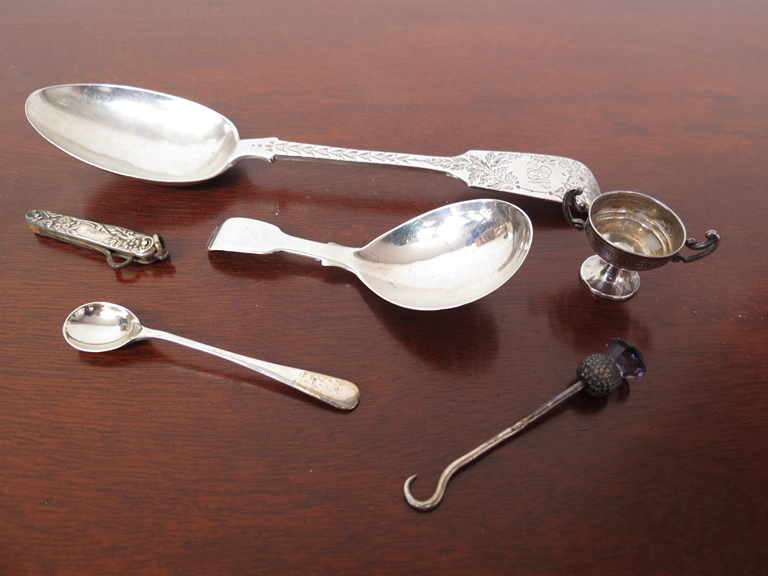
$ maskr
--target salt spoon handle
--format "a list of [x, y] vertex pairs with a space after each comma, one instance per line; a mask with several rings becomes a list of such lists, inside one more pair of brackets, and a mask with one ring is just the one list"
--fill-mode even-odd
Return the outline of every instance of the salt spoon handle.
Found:
[[578, 381], [524, 418], [468, 453], [451, 463], [441, 474], [435, 491], [431, 497], [425, 500], [418, 500], [410, 493], [410, 488], [417, 475], [413, 475], [406, 480], [404, 487], [404, 496], [409, 505], [417, 510], [426, 511], [433, 509], [441, 502], [448, 483], [453, 475], [463, 467], [514, 435], [565, 401], [583, 390], [593, 396], [606, 396], [618, 388], [624, 379], [636, 379], [644, 376], [646, 369], [642, 355], [635, 347], [620, 339], [614, 338], [609, 341], [604, 354], [594, 354], [583, 360], [576, 370]]

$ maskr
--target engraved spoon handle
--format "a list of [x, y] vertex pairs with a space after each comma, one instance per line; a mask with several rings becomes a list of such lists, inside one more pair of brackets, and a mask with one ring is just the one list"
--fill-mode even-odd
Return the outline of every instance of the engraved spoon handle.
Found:
[[234, 155], [233, 163], [246, 158], [256, 158], [271, 161], [282, 159], [339, 163], [358, 163], [435, 171], [458, 178], [471, 187], [518, 194], [561, 203], [566, 192], [573, 188], [583, 189], [583, 199], [588, 205], [601, 192], [595, 178], [585, 165], [575, 160], [557, 156], [510, 152], [472, 150], [458, 156], [449, 157], [360, 150], [282, 141], [276, 138], [248, 139], [240, 141]]
[[225, 359], [278, 381], [317, 399], [343, 410], [351, 410], [359, 403], [359, 389], [352, 383], [342, 379], [322, 374], [284, 366], [263, 361], [227, 351], [163, 331], [142, 327], [137, 339], [155, 338], [168, 341]]

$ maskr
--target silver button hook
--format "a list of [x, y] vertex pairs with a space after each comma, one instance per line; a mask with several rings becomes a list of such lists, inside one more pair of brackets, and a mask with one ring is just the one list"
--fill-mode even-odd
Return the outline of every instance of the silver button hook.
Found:
[[645, 376], [645, 363], [639, 351], [625, 341], [615, 338], [609, 341], [605, 354], [593, 354], [580, 363], [577, 369], [578, 381], [511, 427], [503, 431], [465, 455], [451, 463], [441, 474], [435, 491], [431, 497], [425, 500], [417, 500], [411, 493], [410, 488], [417, 475], [409, 476], [404, 485], [404, 496], [409, 505], [418, 510], [425, 511], [433, 509], [441, 502], [450, 479], [457, 471], [517, 433], [565, 401], [583, 390], [593, 396], [606, 396], [618, 388], [624, 379], [635, 379]]

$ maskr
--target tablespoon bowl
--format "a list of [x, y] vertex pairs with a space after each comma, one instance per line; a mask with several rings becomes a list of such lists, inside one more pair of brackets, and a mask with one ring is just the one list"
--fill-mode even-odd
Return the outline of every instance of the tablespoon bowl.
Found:
[[353, 383], [334, 377], [262, 361], [223, 350], [166, 332], [144, 327], [132, 312], [123, 306], [107, 302], [91, 302], [74, 309], [65, 320], [62, 330], [65, 340], [75, 349], [85, 352], [104, 352], [117, 349], [136, 340], [154, 338], [172, 342], [228, 360], [276, 380], [339, 409], [350, 410], [359, 403], [359, 390]]
[[30, 95], [26, 104], [27, 117], [35, 129], [51, 143], [78, 159], [99, 168], [122, 175], [152, 181], [181, 184], [199, 182], [215, 177], [229, 168], [234, 161], [233, 156], [239, 140], [237, 129], [231, 121], [210, 109], [188, 100], [150, 91], [110, 85], [63, 85], [41, 89]]

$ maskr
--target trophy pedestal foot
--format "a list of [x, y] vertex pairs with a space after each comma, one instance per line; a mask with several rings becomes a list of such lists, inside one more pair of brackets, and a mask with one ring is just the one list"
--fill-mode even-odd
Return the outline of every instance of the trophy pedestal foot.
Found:
[[636, 294], [640, 286], [640, 277], [637, 272], [624, 269], [610, 264], [598, 256], [594, 254], [583, 262], [580, 272], [580, 279], [585, 288], [596, 298], [612, 301], [622, 301], [627, 300]]

